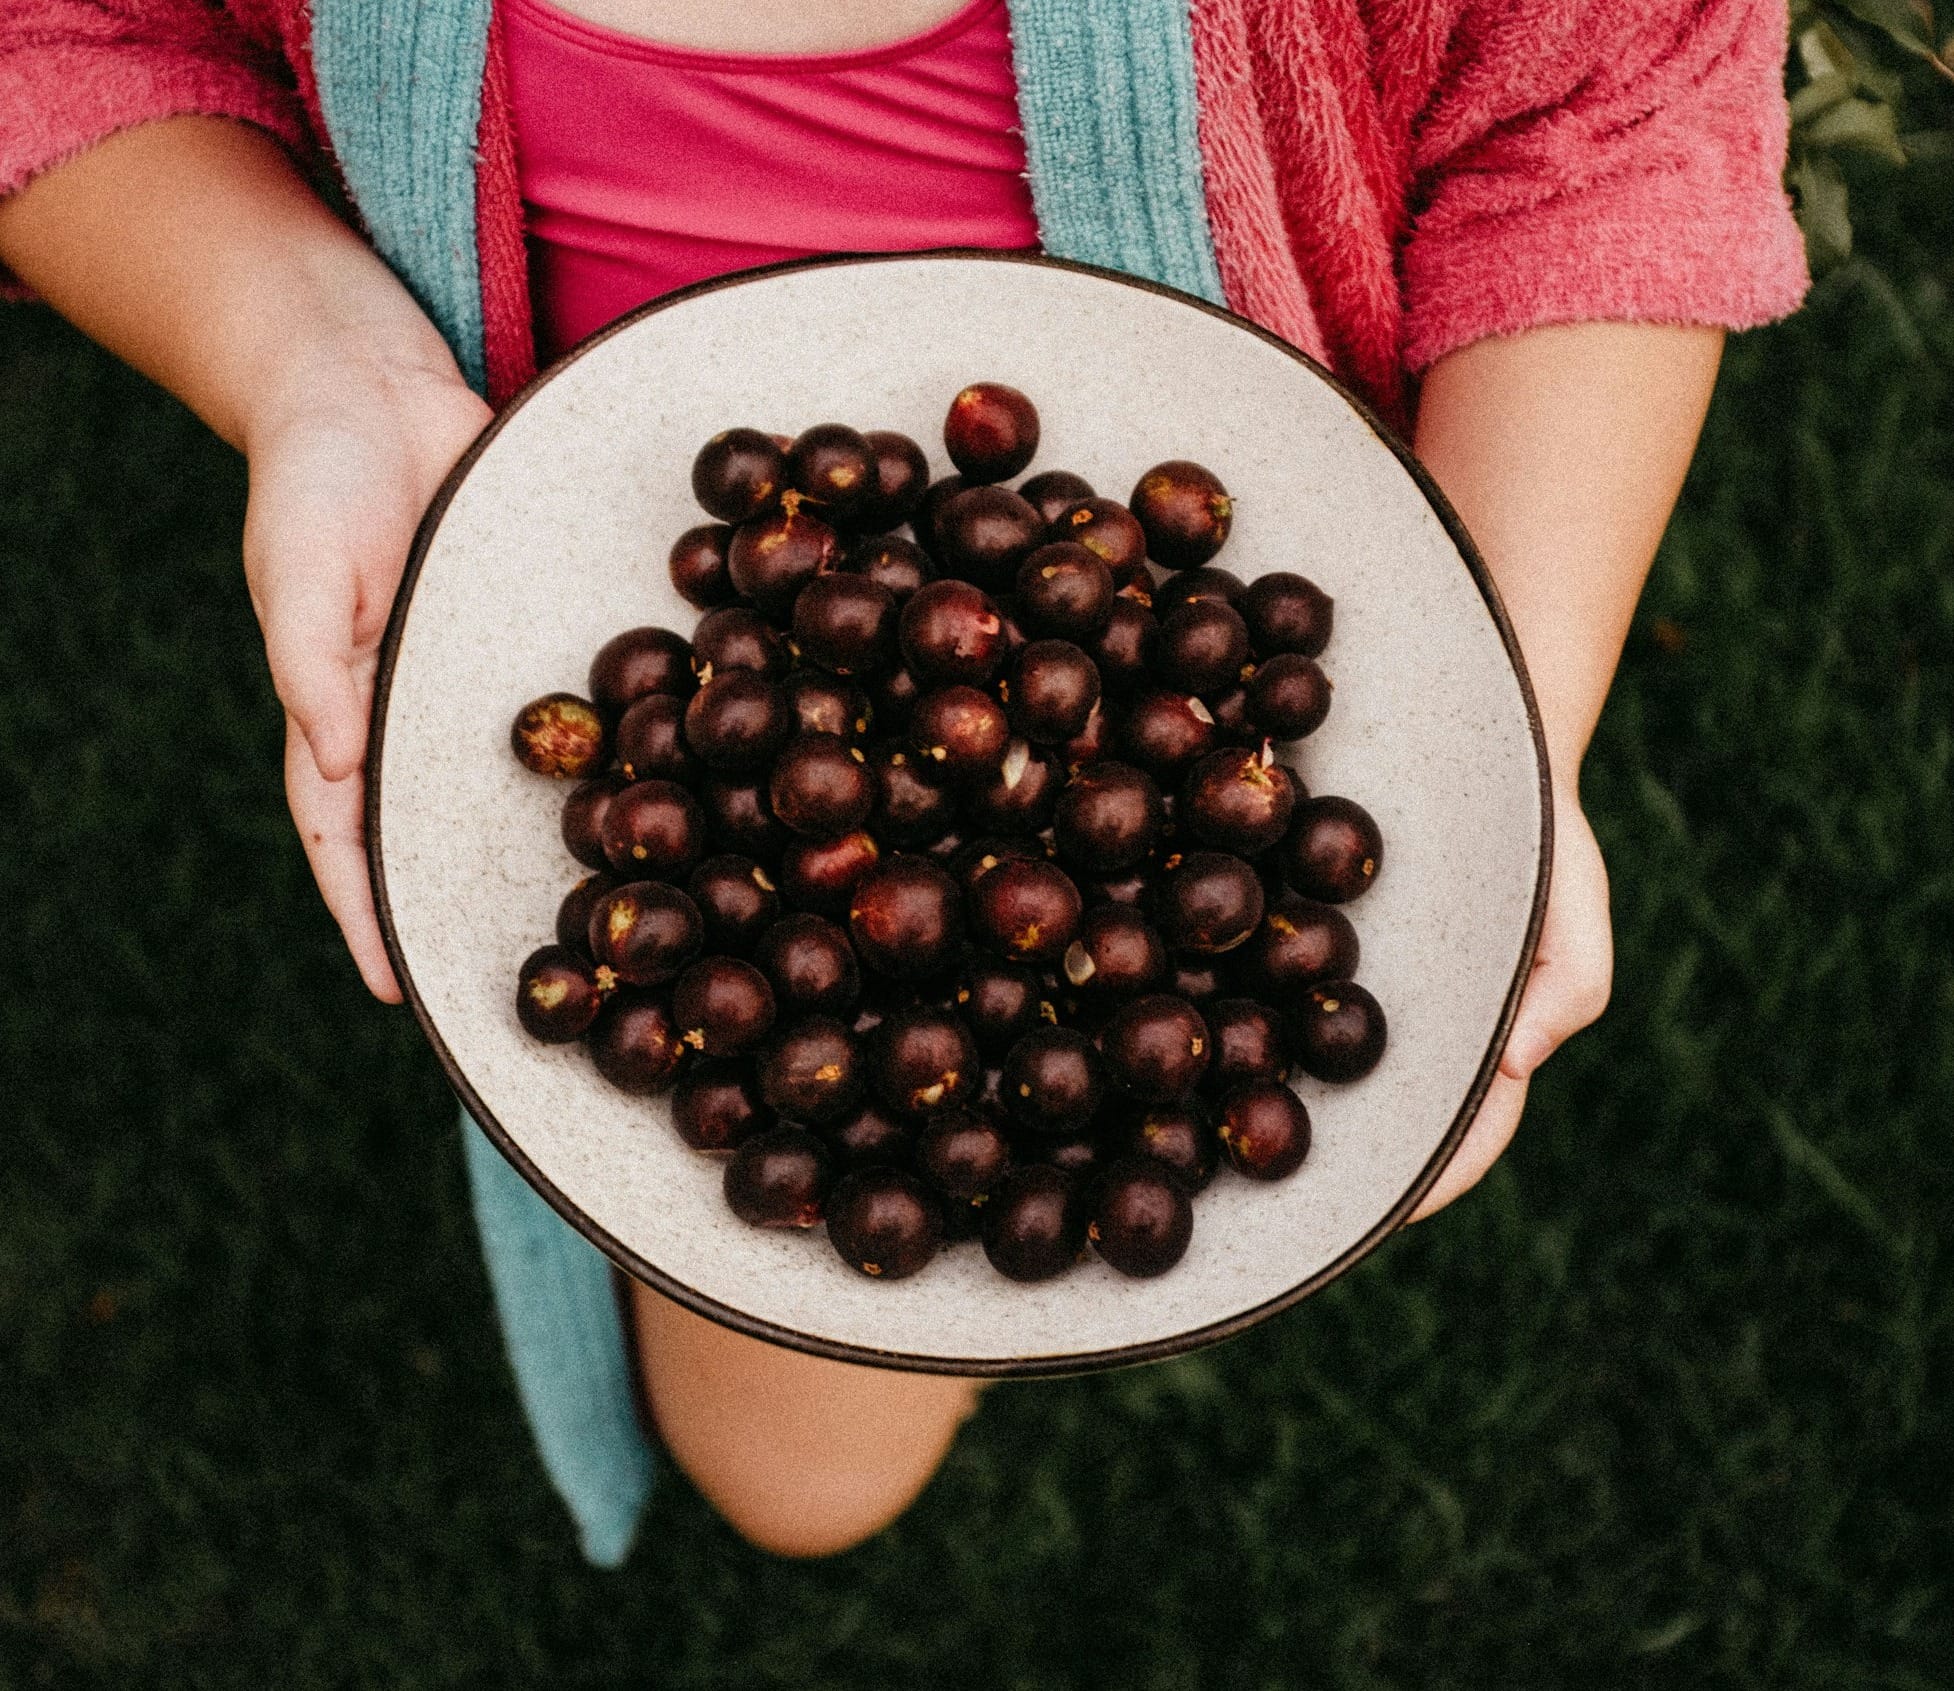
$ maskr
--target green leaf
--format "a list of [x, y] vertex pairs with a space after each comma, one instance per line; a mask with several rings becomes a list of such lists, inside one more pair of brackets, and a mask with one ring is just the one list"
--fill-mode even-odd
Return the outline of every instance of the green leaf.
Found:
[[1858, 19], [1880, 30], [1904, 49], [1919, 56], [1933, 56], [1933, 45], [1926, 21], [1910, 0], [1834, 0], [1834, 4]]
[[1804, 124], [1830, 108], [1851, 97], [1856, 92], [1857, 84], [1851, 76], [1839, 71], [1828, 71], [1814, 78], [1792, 95], [1789, 104], [1793, 126]]
[[1826, 155], [1802, 151], [1789, 172], [1789, 182], [1797, 197], [1797, 219], [1805, 238], [1808, 258], [1814, 273], [1831, 268], [1849, 256], [1853, 247], [1847, 188], [1836, 162]]
[[1890, 106], [1857, 97], [1836, 103], [1805, 126], [1801, 139], [1809, 147], [1865, 152], [1904, 167], [1908, 157], [1899, 144], [1894, 112]]

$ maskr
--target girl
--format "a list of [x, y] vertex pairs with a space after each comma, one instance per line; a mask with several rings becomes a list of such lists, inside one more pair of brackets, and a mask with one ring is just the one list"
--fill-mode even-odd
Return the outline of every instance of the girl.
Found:
[[[1551, 756], [1556, 848], [1547, 925], [1497, 1083], [1421, 1216], [1472, 1186], [1513, 1135], [1533, 1069], [1605, 1006], [1612, 966], [1605, 872], [1577, 794], [1581, 761], [1707, 404], [1724, 331], [1784, 315], [1804, 292], [1803, 252], [1783, 193], [1785, 12], [1779, 0], [1004, 0], [190, 0], [186, 0], [9, 0], [0, 16], [0, 263], [79, 326], [178, 394], [250, 462], [244, 565], [287, 724], [286, 791], [318, 883], [372, 992], [399, 999], [377, 930], [360, 839], [361, 771], [375, 652], [418, 516], [455, 458], [536, 364], [645, 298], [712, 273], [825, 250], [1037, 245], [1220, 299], [1324, 360], [1400, 424], [1477, 538], [1528, 659]], [[929, 1479], [975, 1400], [969, 1381], [847, 1367], [742, 1338], [634, 1286], [629, 1324], [645, 1399], [669, 1452], [742, 1534], [785, 1555], [822, 1555], [862, 1541], [902, 1511]], [[649, 1481], [604, 1266], [470, 1133], [470, 1174], [513, 1360], [545, 1456], [597, 1562], [622, 1560]]]

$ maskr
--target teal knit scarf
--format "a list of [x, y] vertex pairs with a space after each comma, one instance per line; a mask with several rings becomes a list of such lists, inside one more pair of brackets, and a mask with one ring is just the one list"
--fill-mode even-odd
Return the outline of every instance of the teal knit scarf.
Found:
[[[1219, 304], [1223, 298], [1208, 225], [1196, 124], [1195, 75], [1186, 0], [1010, 0], [1015, 66], [1035, 213], [1045, 251], [1166, 283]], [[470, 384], [485, 389], [484, 327], [476, 228], [475, 156], [491, 0], [314, 0], [312, 45], [319, 92], [334, 151], [373, 243], [442, 330]], [[630, 1367], [607, 1262], [544, 1203], [470, 1122], [464, 1128], [471, 1194], [517, 1386], [549, 1475], [574, 1517], [587, 1558], [616, 1567], [626, 1556], [652, 1482], [652, 1459], [635, 1420]]]

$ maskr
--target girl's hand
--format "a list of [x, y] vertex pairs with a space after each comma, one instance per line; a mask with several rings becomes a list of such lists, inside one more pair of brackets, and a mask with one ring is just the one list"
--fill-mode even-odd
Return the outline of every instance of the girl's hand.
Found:
[[1513, 1139], [1526, 1098], [1530, 1074], [1569, 1037], [1597, 1020], [1609, 1002], [1613, 953], [1607, 874], [1600, 850], [1575, 793], [1557, 782], [1554, 797], [1554, 851], [1549, 899], [1534, 962], [1499, 1068], [1474, 1120], [1450, 1163], [1409, 1220], [1423, 1220], [1475, 1185]]
[[250, 474], [244, 545], [245, 570], [276, 690], [286, 712], [285, 780], [288, 802], [316, 880], [369, 990], [388, 1003], [402, 998], [379, 932], [363, 844], [364, 762], [378, 646], [419, 520], [442, 479], [489, 419], [490, 411], [442, 358], [394, 364], [355, 350], [302, 357], [253, 416], [245, 442]]

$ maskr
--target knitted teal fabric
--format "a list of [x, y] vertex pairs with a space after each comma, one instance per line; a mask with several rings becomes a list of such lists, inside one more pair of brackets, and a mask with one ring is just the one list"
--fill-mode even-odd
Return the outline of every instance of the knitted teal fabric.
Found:
[[[1014, 56], [1034, 204], [1045, 251], [1164, 282], [1218, 303], [1223, 297], [1207, 220], [1196, 125], [1195, 78], [1186, 0], [1012, 0]], [[444, 332], [469, 382], [484, 386], [483, 319], [475, 228], [475, 149], [491, 0], [313, 0], [313, 55], [332, 144], [372, 240]], [[513, 1373], [548, 1474], [574, 1519], [586, 1557], [600, 1566], [618, 1566], [628, 1551], [653, 1480], [653, 1460], [635, 1419], [629, 1357], [605, 1260], [532, 1191], [464, 1113], [464, 1142], [472, 1199]]]

